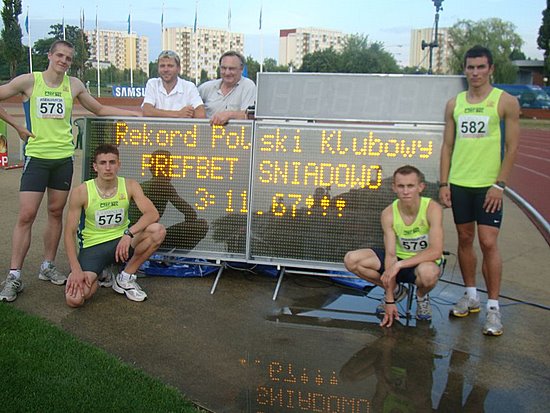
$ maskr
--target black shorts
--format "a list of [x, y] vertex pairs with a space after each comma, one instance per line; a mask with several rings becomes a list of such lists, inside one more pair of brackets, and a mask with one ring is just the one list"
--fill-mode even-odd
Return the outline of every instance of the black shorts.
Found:
[[[102, 243], [86, 248], [81, 248], [78, 257], [79, 262], [83, 271], [89, 271], [94, 273], [97, 275], [101, 274], [104, 268], [112, 264], [116, 264], [115, 255], [116, 248], [121, 238], [118, 238], [113, 240]], [[133, 253], [133, 248], [130, 248], [130, 257]]]
[[[415, 270], [417, 266], [413, 267], [401, 269], [398, 273], [396, 277], [397, 283], [415, 283], [416, 277]], [[381, 274], [383, 274], [385, 270], [385, 250], [378, 248], [372, 248], [372, 249], [380, 261], [381, 263], [381, 268], [377, 271]], [[402, 259], [398, 258], [398, 262]]]
[[46, 159], [27, 157], [25, 160], [24, 170], [21, 178], [20, 191], [41, 192], [45, 192], [46, 188], [65, 191], [70, 190], [73, 173], [73, 157], [58, 159]]
[[486, 212], [483, 206], [487, 191], [492, 187], [474, 188], [459, 186], [450, 184], [452, 208], [455, 225], [464, 224], [476, 221], [478, 225], [485, 225], [500, 228], [503, 216], [503, 212], [502, 205], [500, 210], [493, 213]]

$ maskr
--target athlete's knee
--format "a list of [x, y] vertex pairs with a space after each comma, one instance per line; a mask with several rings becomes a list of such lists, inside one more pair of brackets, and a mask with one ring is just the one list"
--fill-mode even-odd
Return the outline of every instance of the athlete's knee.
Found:
[[150, 239], [154, 245], [158, 246], [162, 243], [166, 236], [166, 228], [161, 224], [157, 223], [153, 223], [147, 227], [147, 230], [149, 234]]
[[417, 277], [416, 282], [417, 286], [421, 286], [427, 288], [432, 288], [436, 285], [440, 275], [441, 270], [439, 266], [432, 262], [426, 262], [420, 264], [417, 268]]
[[70, 295], [66, 293], [65, 296], [67, 305], [72, 308], [76, 308], [80, 307], [84, 304], [85, 300], [84, 297], [77, 297], [79, 298]]
[[359, 255], [358, 251], [350, 251], [345, 254], [344, 261], [344, 265], [348, 271], [355, 273], [356, 273], [358, 265], [359, 259]]

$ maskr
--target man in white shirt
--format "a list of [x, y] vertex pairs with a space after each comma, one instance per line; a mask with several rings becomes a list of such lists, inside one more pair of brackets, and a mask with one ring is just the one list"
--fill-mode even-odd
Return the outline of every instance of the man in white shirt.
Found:
[[228, 51], [223, 54], [219, 61], [221, 78], [206, 82], [199, 86], [199, 93], [205, 104], [206, 114], [213, 125], [224, 125], [231, 119], [247, 119], [246, 109], [255, 103], [256, 91], [256, 87], [253, 81], [248, 78], [241, 76], [246, 62], [245, 58], [241, 54], [234, 51]]
[[182, 79], [177, 75], [181, 72], [180, 58], [175, 52], [167, 50], [161, 52], [158, 58], [158, 72], [160, 77], [149, 79], [146, 85], [144, 101], [142, 105], [143, 115], [149, 117], [186, 118], [205, 118], [206, 114], [202, 100], [195, 85], [191, 82]]

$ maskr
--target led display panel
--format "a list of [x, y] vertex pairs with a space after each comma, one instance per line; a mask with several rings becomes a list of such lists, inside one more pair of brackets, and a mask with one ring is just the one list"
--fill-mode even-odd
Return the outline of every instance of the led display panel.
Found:
[[448, 100], [467, 88], [464, 76], [431, 76], [409, 75], [369, 74], [289, 73], [258, 73], [258, 96], [256, 106], [256, 117], [263, 119], [316, 120], [325, 121], [338, 120], [404, 123], [444, 123], [444, 107]]
[[390, 187], [393, 171], [399, 167], [408, 164], [418, 167], [426, 175], [427, 187], [425, 194], [435, 196], [437, 192], [439, 158], [443, 132], [443, 125], [414, 127], [410, 126], [390, 126], [299, 123], [257, 121], [255, 127], [251, 198], [250, 252], [252, 260], [310, 267], [316, 262], [318, 268], [340, 267], [346, 251], [366, 247], [383, 247], [383, 237], [380, 222], [380, 212], [396, 198]]
[[[167, 236], [162, 248], [193, 257], [212, 258], [231, 258], [244, 259], [246, 254], [246, 238], [253, 123], [248, 121], [234, 122], [225, 126], [210, 126], [207, 120], [176, 120], [142, 118], [138, 119], [87, 118], [83, 168], [83, 179], [94, 177], [91, 157], [96, 147], [102, 143], [111, 143], [119, 146], [121, 165], [119, 175], [137, 180], [148, 197], [153, 201], [161, 216], [160, 222], [167, 227]], [[139, 210], [133, 205], [130, 209], [130, 217], [132, 221], [139, 219]]]

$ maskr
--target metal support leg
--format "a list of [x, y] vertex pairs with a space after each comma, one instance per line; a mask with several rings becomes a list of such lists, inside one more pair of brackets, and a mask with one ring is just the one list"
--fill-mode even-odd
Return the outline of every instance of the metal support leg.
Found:
[[222, 264], [219, 269], [218, 271], [215, 279], [210, 292], [211, 295], [214, 294], [216, 288], [223, 271], [225, 269], [225, 265], [223, 264]]
[[279, 277], [277, 283], [272, 299], [274, 302], [276, 299], [278, 294], [282, 281], [285, 271], [285, 267], [283, 267], [279, 269]]

